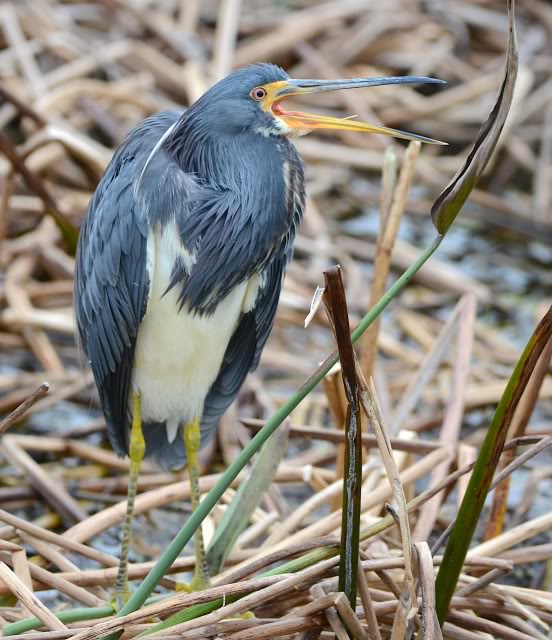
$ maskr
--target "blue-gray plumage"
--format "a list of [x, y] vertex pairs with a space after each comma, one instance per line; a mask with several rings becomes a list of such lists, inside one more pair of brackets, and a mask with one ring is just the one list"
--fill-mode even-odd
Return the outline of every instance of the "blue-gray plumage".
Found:
[[[256, 367], [272, 326], [286, 264], [291, 257], [293, 239], [304, 208], [303, 165], [293, 145], [283, 136], [275, 142], [251, 129], [239, 108], [240, 95], [235, 112], [215, 113], [203, 106], [225, 95], [225, 83], [218, 84], [186, 112], [167, 111], [155, 114], [138, 125], [116, 152], [90, 204], [80, 237], [75, 291], [77, 324], [83, 347], [92, 367], [113, 448], [120, 455], [127, 454], [130, 424], [129, 403], [136, 341], [148, 304], [151, 282], [146, 263], [148, 233], [174, 221], [182, 248], [198, 257], [191, 268], [181, 260], [174, 261], [169, 288], [178, 290], [178, 311], [208, 316], [235, 287], [256, 275], [262, 279], [252, 308], [242, 312], [226, 350], [220, 371], [206, 393], [201, 424], [202, 445], [214, 434], [217, 422], [236, 396], [248, 372]], [[170, 438], [164, 421], [153, 421], [146, 415], [142, 416], [147, 455], [153, 455], [163, 467], [174, 467], [186, 462], [181, 428]], [[252, 74], [251, 68], [240, 72], [253, 78], [254, 86], [288, 77], [276, 67], [262, 65]], [[213, 124], [218, 115], [226, 123], [224, 135]], [[152, 156], [154, 148], [171, 126], [175, 127]], [[183, 414], [181, 421], [192, 418]], [[289, 175], [284, 176], [284, 162]], [[177, 337], [185, 342], [187, 335]]]
[[[427, 138], [351, 120], [283, 110], [281, 102], [290, 96], [329, 90], [436, 80], [412, 77], [341, 80], [293, 80], [275, 65], [260, 64], [237, 70], [211, 88], [185, 112], [165, 111], [147, 118], [134, 129], [114, 155], [88, 207], [80, 235], [75, 275], [75, 305], [78, 334], [93, 371], [111, 442], [118, 455], [130, 454], [127, 509], [116, 589], [117, 601], [128, 598], [127, 564], [133, 508], [140, 465], [144, 454], [154, 456], [163, 467], [172, 468], [188, 461], [193, 509], [199, 504], [198, 449], [211, 438], [222, 415], [236, 397], [248, 373], [256, 368], [273, 324], [285, 270], [292, 255], [294, 238], [305, 207], [304, 166], [289, 138], [316, 128], [368, 131], [430, 142]], [[196, 530], [196, 569], [193, 584], [198, 589], [209, 583], [201, 530]]]
[[436, 82], [426, 78], [394, 78], [335, 81], [293, 80], [275, 65], [260, 64], [238, 70], [212, 87], [185, 112], [166, 111], [152, 115], [134, 129], [114, 155], [90, 203], [81, 232], [77, 260], [75, 303], [78, 332], [94, 374], [112, 445], [120, 456], [129, 451], [130, 399], [133, 389], [141, 394], [146, 454], [152, 455], [165, 467], [174, 467], [186, 461], [180, 425], [195, 418], [201, 419], [202, 445], [213, 435], [218, 421], [235, 398], [248, 372], [256, 367], [272, 326], [286, 266], [291, 258], [295, 233], [303, 215], [305, 196], [303, 164], [289, 138], [317, 127], [380, 132], [410, 139], [429, 139], [359, 122], [285, 111], [280, 104], [285, 97], [318, 91], [404, 82]]

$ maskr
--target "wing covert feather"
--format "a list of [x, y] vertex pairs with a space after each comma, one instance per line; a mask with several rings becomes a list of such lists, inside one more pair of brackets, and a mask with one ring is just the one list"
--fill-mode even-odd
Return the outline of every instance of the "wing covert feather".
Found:
[[248, 373], [256, 369], [263, 349], [273, 325], [286, 265], [290, 257], [289, 251], [274, 258], [267, 268], [264, 286], [260, 289], [254, 308], [243, 315], [229, 343], [220, 372], [206, 397], [201, 428], [203, 446], [214, 434], [219, 420], [236, 397]]
[[89, 205], [80, 235], [76, 263], [75, 286], [75, 307], [76, 321], [80, 342], [91, 366], [105, 413], [109, 437], [114, 448], [119, 455], [127, 453], [129, 420], [128, 404], [135, 344], [138, 328], [146, 310], [149, 291], [149, 278], [147, 272], [147, 239], [148, 227], [146, 214], [135, 198], [134, 182], [159, 138], [182, 115], [174, 110], [155, 114], [141, 123], [132, 131], [113, 157]]

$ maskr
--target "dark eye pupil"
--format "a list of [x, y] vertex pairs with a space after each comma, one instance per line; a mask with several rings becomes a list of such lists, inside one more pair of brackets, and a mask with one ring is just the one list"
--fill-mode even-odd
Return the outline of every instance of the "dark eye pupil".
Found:
[[263, 90], [257, 90], [256, 95], [258, 96], [256, 97], [262, 98], [264, 94]]
[[255, 99], [262, 100], [266, 95], [266, 91], [262, 88], [258, 88], [253, 90], [252, 94]]

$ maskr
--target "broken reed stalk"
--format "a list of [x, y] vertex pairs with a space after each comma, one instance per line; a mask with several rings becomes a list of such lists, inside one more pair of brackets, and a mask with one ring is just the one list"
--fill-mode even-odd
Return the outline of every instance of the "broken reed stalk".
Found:
[[0, 423], [0, 435], [7, 431], [12, 426], [21, 419], [24, 415], [34, 404], [48, 393], [49, 389], [49, 385], [47, 382], [43, 382], [36, 390], [4, 419]]
[[[421, 147], [421, 143], [413, 140], [408, 146], [404, 154], [402, 165], [398, 179], [396, 179], [396, 167], [397, 159], [392, 147], [387, 150], [384, 157], [382, 180], [382, 192], [380, 208], [380, 229], [377, 237], [373, 276], [370, 294], [369, 309], [380, 299], [384, 292], [391, 265], [391, 256], [400, 225], [406, 206], [409, 193], [415, 173], [416, 163]], [[373, 376], [378, 347], [378, 337], [380, 320], [378, 318], [364, 336], [361, 344], [360, 359], [363, 373], [366, 379]]]
[[[412, 542], [408, 517], [408, 506], [388, 435], [385, 429], [382, 415], [374, 384], [372, 379], [367, 383], [364, 379], [362, 373], [358, 368], [361, 387], [360, 397], [362, 409], [370, 422], [378, 440], [378, 446], [391, 488], [397, 504], [398, 525], [401, 533], [402, 545], [405, 562], [405, 579], [393, 627], [392, 637], [399, 633], [398, 629], [415, 615], [417, 608], [417, 602], [412, 557]], [[402, 633], [402, 638], [406, 634]]]
[[505, 443], [508, 431], [520, 399], [526, 387], [535, 366], [552, 335], [552, 306], [536, 328], [520, 358], [511, 376], [493, 417], [488, 431], [478, 456], [452, 532], [445, 550], [444, 561], [439, 571], [436, 582], [437, 604], [436, 608], [439, 621], [443, 625], [466, 556]]
[[362, 451], [359, 392], [356, 371], [356, 359], [351, 339], [349, 319], [341, 266], [335, 266], [324, 272], [327, 301], [327, 310], [332, 322], [339, 353], [344, 388], [347, 399], [347, 412], [345, 424], [345, 454], [343, 476], [343, 486], [341, 541], [341, 556], [339, 568], [339, 590], [345, 593], [352, 607], [356, 607], [357, 576], [359, 549], [359, 538], [361, 505], [362, 465]]
[[[376, 254], [374, 258], [373, 275], [368, 308], [372, 307], [383, 295], [390, 269], [393, 248], [405, 207], [408, 193], [414, 173], [416, 160], [421, 145], [414, 140], [405, 151], [398, 187], [397, 183], [397, 157], [392, 145], [386, 148], [383, 161], [380, 202], [380, 222], [376, 245]], [[346, 421], [347, 401], [339, 380], [339, 372], [326, 378], [323, 382], [332, 416], [337, 427], [343, 429]], [[378, 350], [379, 317], [366, 332], [359, 346], [363, 373], [368, 378], [372, 376]], [[337, 447], [336, 464], [336, 477], [341, 479], [345, 458], [345, 443], [339, 443]], [[339, 508], [339, 496], [336, 496], [331, 504], [333, 510]], [[366, 432], [368, 427], [361, 414], [361, 430]]]

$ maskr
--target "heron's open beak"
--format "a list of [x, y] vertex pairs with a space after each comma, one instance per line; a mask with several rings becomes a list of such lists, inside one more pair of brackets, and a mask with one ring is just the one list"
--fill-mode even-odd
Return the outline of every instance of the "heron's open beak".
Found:
[[443, 145], [448, 144], [427, 137], [381, 126], [364, 123], [348, 118], [338, 118], [294, 111], [286, 111], [282, 106], [282, 101], [288, 97], [326, 91], [370, 87], [393, 84], [434, 83], [443, 83], [444, 81], [426, 77], [404, 76], [402, 77], [364, 78], [335, 80], [292, 80], [275, 82], [264, 86], [268, 94], [265, 100], [265, 108], [272, 111], [275, 116], [281, 118], [289, 128], [298, 130], [321, 129], [329, 129], [378, 133], [408, 140], [415, 140], [426, 143]]

